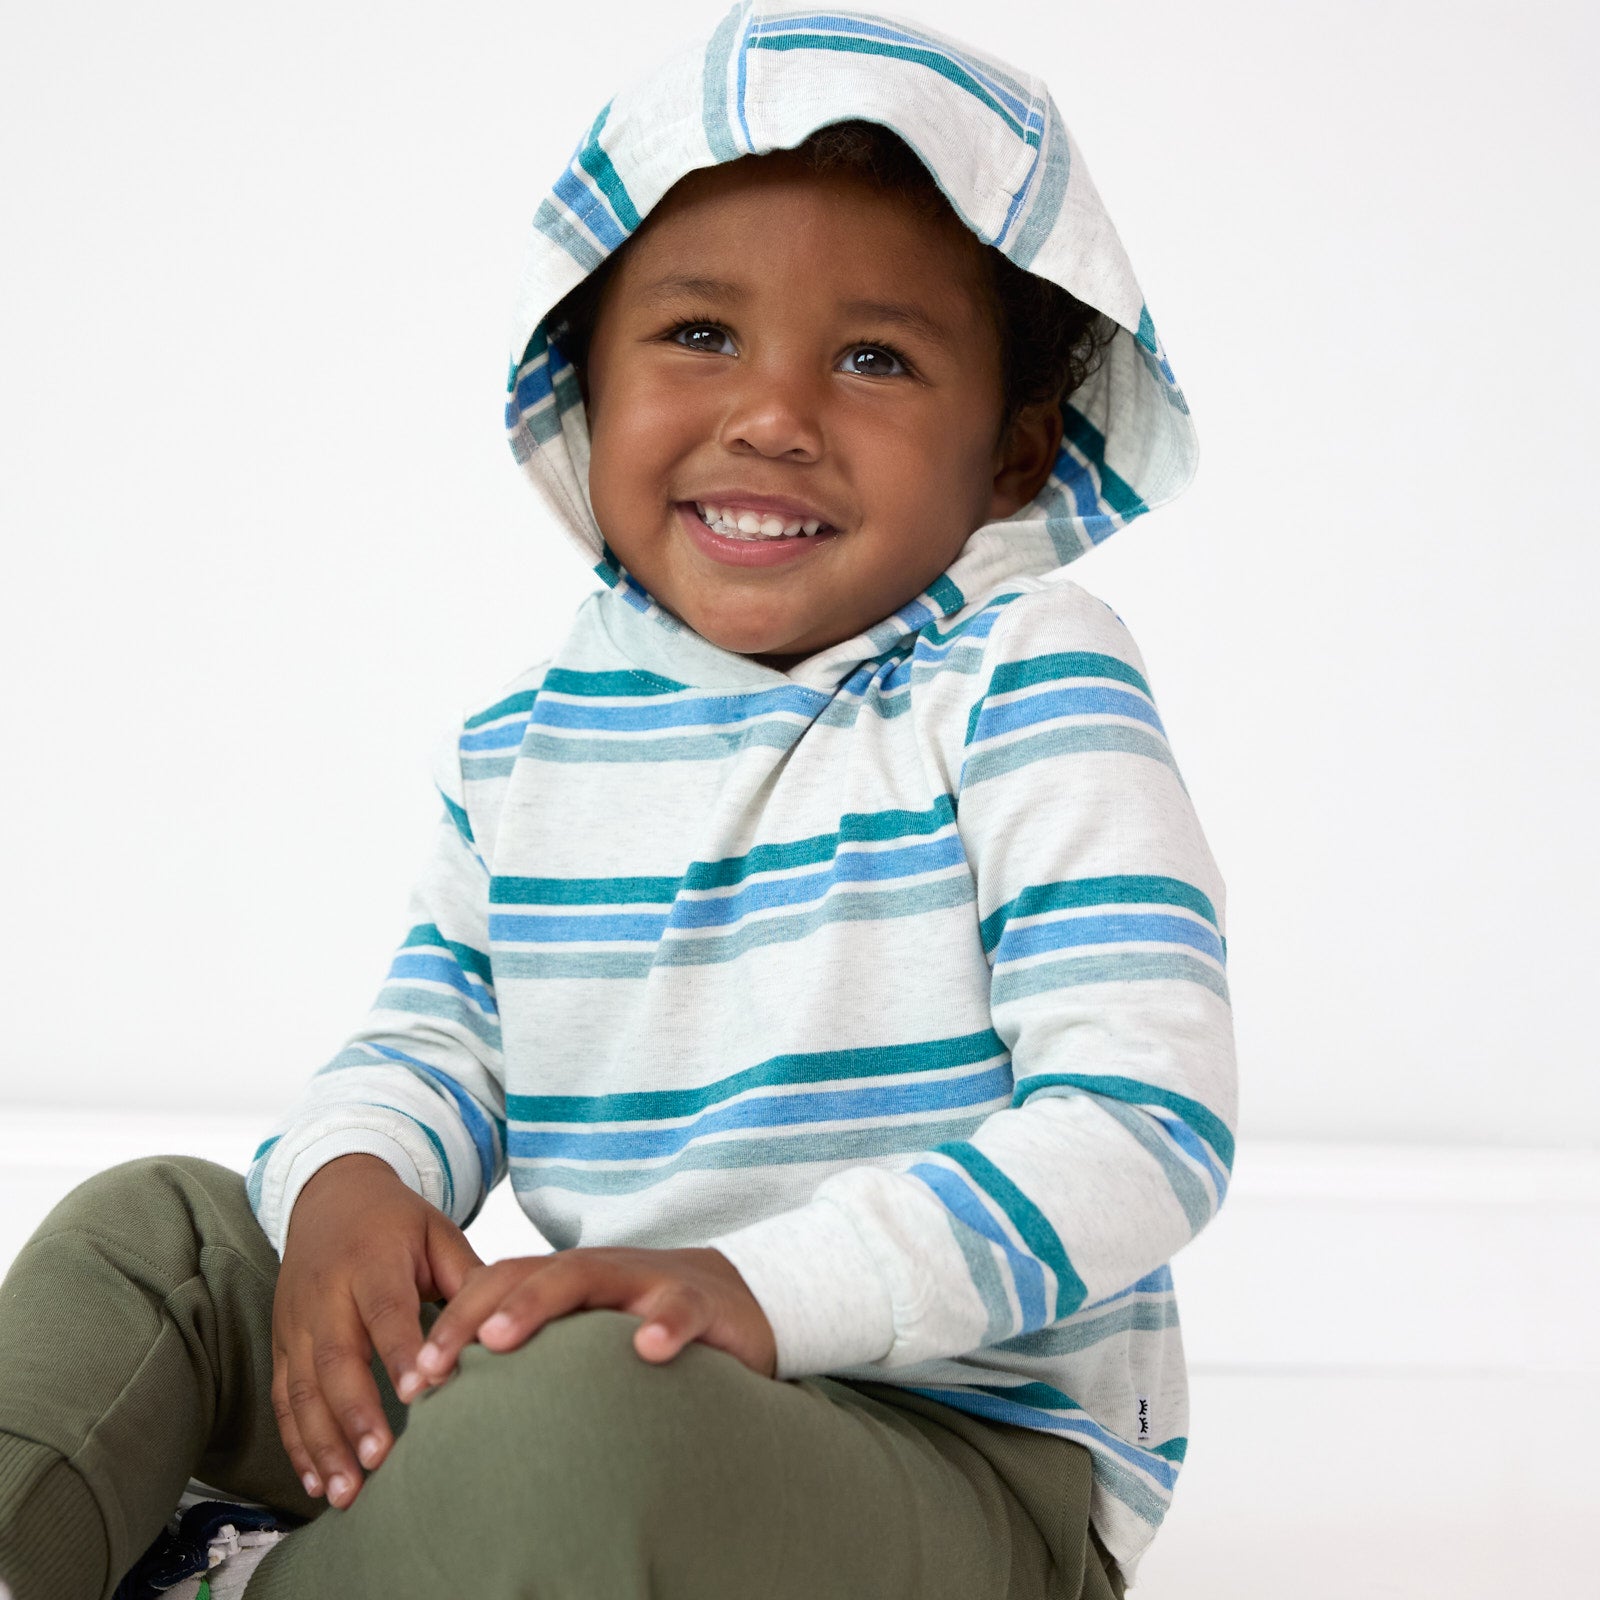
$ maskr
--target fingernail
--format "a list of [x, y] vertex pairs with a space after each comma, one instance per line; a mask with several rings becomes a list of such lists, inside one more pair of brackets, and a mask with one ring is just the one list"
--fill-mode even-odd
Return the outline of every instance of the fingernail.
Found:
[[329, 1489], [331, 1497], [342, 1498], [350, 1492], [352, 1486], [348, 1478], [341, 1474], [333, 1477], [330, 1481]]
[[421, 1375], [413, 1371], [402, 1374], [397, 1391], [401, 1399], [407, 1401], [411, 1400], [424, 1383]]
[[424, 1345], [419, 1353], [418, 1365], [432, 1369], [442, 1363], [444, 1356], [442, 1349], [432, 1345]]
[[497, 1314], [486, 1321], [479, 1330], [481, 1335], [497, 1338], [511, 1333], [514, 1327], [514, 1322], [511, 1316], [504, 1314]]
[[302, 1478], [307, 1494], [314, 1497], [320, 1493], [320, 1481], [314, 1473], [306, 1472]]
[[377, 1435], [369, 1433], [359, 1442], [358, 1453], [362, 1461], [366, 1466], [371, 1467], [375, 1465], [382, 1448], [381, 1441]]

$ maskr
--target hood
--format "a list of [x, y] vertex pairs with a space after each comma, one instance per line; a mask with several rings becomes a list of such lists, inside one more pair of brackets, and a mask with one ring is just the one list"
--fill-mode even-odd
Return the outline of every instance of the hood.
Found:
[[659, 605], [617, 561], [594, 518], [588, 490], [589, 434], [574, 371], [546, 336], [547, 313], [630, 236], [675, 182], [692, 170], [796, 145], [825, 124], [856, 118], [884, 124], [915, 150], [962, 221], [1019, 267], [1046, 278], [1101, 312], [1118, 326], [1097, 370], [1063, 402], [1063, 445], [1043, 490], [1010, 517], [979, 527], [931, 588], [864, 633], [820, 651], [784, 675], [751, 662], [751, 674], [834, 686], [862, 660], [881, 656], [910, 634], [1018, 575], [1050, 581], [1081, 555], [1141, 514], [1174, 498], [1193, 479], [1198, 445], [1189, 412], [1119, 239], [1060, 113], [1042, 81], [912, 20], [858, 11], [837, 12], [743, 0], [713, 26], [604, 105], [535, 216], [514, 316], [505, 415], [513, 455], [610, 593], [669, 632], [701, 637]]

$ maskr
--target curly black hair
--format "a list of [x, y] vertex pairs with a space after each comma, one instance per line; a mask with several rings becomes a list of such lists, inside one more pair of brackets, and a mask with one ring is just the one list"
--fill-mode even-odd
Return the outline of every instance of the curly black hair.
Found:
[[[1066, 398], [1096, 369], [1118, 326], [1110, 319], [1050, 281], [1015, 266], [1000, 250], [980, 243], [991, 312], [1000, 337], [1003, 400], [999, 436], [1003, 438], [1023, 408]], [[966, 231], [926, 166], [904, 140], [882, 124], [853, 119], [820, 127], [791, 152], [817, 174], [842, 171], [911, 201], [926, 218], [952, 222]], [[562, 300], [547, 316], [548, 334], [582, 375], [605, 283], [627, 247], [627, 241]]]

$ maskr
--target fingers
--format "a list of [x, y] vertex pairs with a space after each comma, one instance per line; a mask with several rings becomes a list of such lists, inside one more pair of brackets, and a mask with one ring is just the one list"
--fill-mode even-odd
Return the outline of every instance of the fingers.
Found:
[[316, 1497], [322, 1493], [322, 1481], [302, 1440], [288, 1396], [288, 1370], [286, 1354], [280, 1346], [274, 1345], [274, 1371], [271, 1394], [273, 1408], [286, 1454], [309, 1496]]
[[[358, 1313], [397, 1394], [402, 1375], [412, 1368], [423, 1341], [420, 1318], [421, 1298], [413, 1280], [386, 1275], [379, 1280], [367, 1275], [356, 1279], [352, 1285]], [[393, 1439], [369, 1365], [362, 1368], [363, 1382], [356, 1387], [348, 1414], [341, 1417], [346, 1439], [369, 1471], [379, 1465], [393, 1446]]]
[[640, 1357], [653, 1362], [669, 1361], [687, 1344], [699, 1337], [710, 1325], [714, 1312], [708, 1297], [689, 1284], [673, 1282], [662, 1285], [627, 1308], [644, 1317], [645, 1321], [635, 1335], [634, 1346]]
[[381, 1461], [389, 1435], [370, 1365], [372, 1351], [354, 1303], [347, 1300], [344, 1314], [324, 1321], [301, 1345], [289, 1349], [285, 1390], [294, 1425], [311, 1466], [332, 1505], [342, 1508], [352, 1503], [363, 1481], [357, 1449], [369, 1466]]
[[[515, 1284], [536, 1280], [550, 1271], [560, 1257], [509, 1258], [468, 1272], [456, 1296], [452, 1298], [432, 1327], [427, 1342], [418, 1350], [412, 1371], [402, 1376], [396, 1391], [407, 1403], [429, 1385], [442, 1382], [454, 1368], [461, 1349], [479, 1337], [484, 1320], [498, 1309]], [[511, 1348], [497, 1337], [486, 1341], [495, 1349]]]
[[455, 1300], [470, 1272], [486, 1266], [461, 1229], [441, 1213], [435, 1211], [429, 1220], [426, 1242], [427, 1268], [430, 1279], [430, 1299]]

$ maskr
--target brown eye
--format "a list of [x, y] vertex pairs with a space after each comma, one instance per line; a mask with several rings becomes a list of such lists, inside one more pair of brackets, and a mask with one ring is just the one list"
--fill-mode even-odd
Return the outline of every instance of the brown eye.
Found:
[[[715, 348], [715, 340], [728, 338], [725, 331], [713, 325], [703, 324], [690, 324], [673, 331], [672, 338], [685, 348], [719, 354], [727, 352]], [[708, 337], [711, 342], [701, 342]]]
[[[882, 346], [860, 345], [853, 348], [844, 358], [844, 370], [860, 375], [873, 376], [894, 376], [905, 371], [902, 361], [896, 354]], [[864, 365], [863, 358], [867, 358]]]

